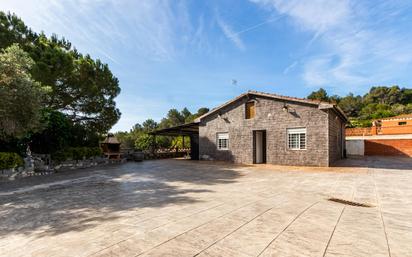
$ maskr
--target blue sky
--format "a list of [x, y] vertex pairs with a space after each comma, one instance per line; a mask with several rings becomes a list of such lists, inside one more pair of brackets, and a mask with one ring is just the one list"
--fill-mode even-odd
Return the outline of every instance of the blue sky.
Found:
[[[291, 0], [286, 1], [274, 0], [172, 0], [168, 1], [152, 0], [30, 0], [0, 0], [0, 10], [14, 12], [24, 20], [27, 25], [37, 32], [43, 31], [47, 34], [55, 33], [68, 39], [81, 53], [87, 53], [108, 63], [115, 76], [119, 78], [122, 91], [116, 102], [122, 113], [122, 117], [112, 130], [128, 130], [136, 123], [149, 118], [160, 120], [170, 108], [182, 109], [187, 106], [192, 112], [203, 106], [212, 108], [250, 89], [299, 97], [304, 97], [312, 91], [324, 86], [330, 94], [344, 95], [350, 92], [363, 95], [372, 85], [396, 85], [411, 87], [412, 39], [412, 1], [320, 0], [303, 1]], [[235, 86], [232, 82], [233, 78], [238, 81]]]

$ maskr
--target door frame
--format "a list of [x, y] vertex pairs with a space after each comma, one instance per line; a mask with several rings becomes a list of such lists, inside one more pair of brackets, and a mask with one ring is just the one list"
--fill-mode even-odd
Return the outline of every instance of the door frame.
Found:
[[257, 154], [256, 147], [256, 132], [262, 132], [262, 155], [263, 153], [262, 164], [263, 164], [267, 162], [267, 147], [266, 130], [253, 130], [253, 140], [252, 144], [253, 150], [253, 164], [256, 164], [256, 152]]

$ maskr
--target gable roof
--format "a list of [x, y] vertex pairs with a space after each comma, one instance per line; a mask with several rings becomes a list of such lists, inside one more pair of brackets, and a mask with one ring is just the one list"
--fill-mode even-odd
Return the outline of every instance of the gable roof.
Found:
[[348, 119], [344, 112], [334, 103], [327, 102], [323, 101], [292, 97], [279, 95], [277, 94], [260, 92], [251, 90], [247, 91], [249, 92], [244, 93], [229, 101], [211, 110], [207, 113], [199, 117], [194, 121], [199, 122], [204, 118], [210, 115], [215, 113], [221, 109], [245, 97], [252, 96], [257, 96], [269, 98], [283, 101], [287, 102], [291, 102], [307, 104], [316, 106], [320, 109], [332, 109], [347, 123]]
[[100, 143], [104, 144], [121, 144], [116, 137], [112, 134], [108, 134], [106, 138]]

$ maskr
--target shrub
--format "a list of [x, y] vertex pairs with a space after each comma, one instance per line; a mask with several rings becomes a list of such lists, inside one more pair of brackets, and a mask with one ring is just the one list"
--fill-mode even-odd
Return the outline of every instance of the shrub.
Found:
[[97, 156], [101, 156], [103, 153], [100, 147], [85, 147], [86, 157], [87, 158], [95, 157]]
[[52, 155], [52, 159], [59, 162], [64, 161], [69, 159], [76, 160], [83, 160], [83, 158], [90, 158], [103, 155], [102, 154], [102, 150], [98, 147], [72, 147], [56, 152]]
[[370, 127], [372, 126], [372, 122], [369, 120], [352, 119], [351, 121], [350, 119], [350, 123], [346, 126], [350, 128], [359, 127]]
[[6, 169], [15, 168], [21, 166], [23, 166], [24, 163], [22, 157], [17, 154], [18, 153], [6, 152], [0, 152], [0, 169]]
[[66, 148], [65, 150], [61, 150], [57, 151], [51, 155], [52, 160], [59, 162], [66, 161], [64, 160], [72, 159], [72, 154]]
[[71, 151], [73, 160], [82, 160], [85, 155], [86, 152], [84, 148], [82, 147], [73, 147], [68, 149], [70, 150], [68, 151]]

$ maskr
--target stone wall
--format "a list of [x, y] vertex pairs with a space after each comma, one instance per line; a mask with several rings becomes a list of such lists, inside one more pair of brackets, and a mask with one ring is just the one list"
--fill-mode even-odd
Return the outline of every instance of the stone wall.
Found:
[[110, 164], [116, 164], [126, 162], [126, 159], [116, 160], [110, 160], [106, 158], [95, 157], [90, 159], [80, 160], [70, 160], [62, 162], [62, 163], [45, 167], [44, 164], [39, 170], [39, 167], [35, 167], [35, 171], [31, 168], [20, 167], [12, 169], [0, 170], [0, 180], [11, 180], [18, 179], [26, 177], [38, 176], [49, 175], [58, 172], [78, 169], [91, 168], [89, 167], [104, 166]]
[[[316, 106], [300, 103], [286, 102], [289, 111], [283, 111], [284, 101], [260, 97], [256, 97], [252, 99], [241, 99], [222, 109], [218, 113], [210, 115], [202, 120], [199, 128], [200, 144], [200, 158], [205, 159], [222, 160], [248, 164], [253, 163], [253, 130], [266, 130], [267, 146], [267, 163], [286, 165], [296, 165], [329, 166], [329, 145], [328, 128], [330, 124], [328, 110], [319, 110]], [[287, 128], [297, 128], [300, 127], [307, 127], [307, 150], [289, 150], [287, 146]], [[216, 132], [229, 132], [229, 151], [224, 151], [217, 150], [216, 143]], [[245, 103], [249, 100], [256, 100], [256, 114], [255, 118], [249, 120], [245, 119]]]
[[345, 133], [345, 125], [343, 122], [334, 111], [329, 109], [328, 113], [329, 115], [329, 165], [342, 158], [344, 153], [343, 153], [345, 145], [344, 143]]

